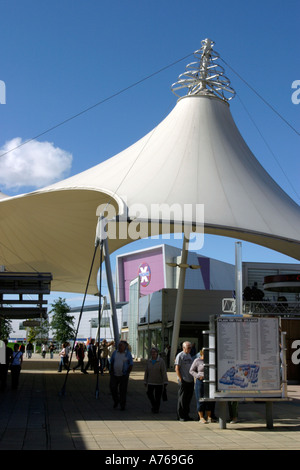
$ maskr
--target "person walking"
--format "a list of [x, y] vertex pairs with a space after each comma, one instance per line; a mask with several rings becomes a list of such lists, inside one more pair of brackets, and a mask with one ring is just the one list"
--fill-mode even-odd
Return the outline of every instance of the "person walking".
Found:
[[67, 360], [68, 362], [67, 349], [66, 343], [63, 343], [62, 346], [62, 348], [59, 354], [60, 358], [59, 366], [58, 368], [58, 372], [62, 372], [62, 368], [68, 369]]
[[199, 416], [199, 423], [204, 424], [213, 422], [217, 422], [212, 415], [212, 402], [208, 402], [200, 401], [200, 398], [204, 398], [204, 381], [203, 383], [204, 375], [204, 353], [203, 348], [200, 352], [198, 357], [194, 360], [190, 369], [190, 373], [195, 379], [195, 392], [197, 407], [197, 412]]
[[90, 366], [96, 375], [97, 372], [97, 356], [96, 352], [95, 339], [91, 339], [91, 341], [88, 345], [87, 350], [88, 357], [88, 361], [84, 370], [86, 374], [88, 369]]
[[14, 345], [14, 349], [12, 357], [11, 368], [11, 380], [12, 380], [11, 384], [12, 390], [16, 390], [18, 388], [20, 372], [21, 372], [21, 368], [23, 360], [23, 353], [20, 349], [19, 351], [19, 346], [16, 342]]
[[80, 367], [82, 373], [87, 373], [84, 368], [84, 357], [85, 355], [83, 345], [81, 342], [78, 346], [78, 347], [76, 350], [76, 355], [78, 363], [77, 364], [74, 368], [73, 366], [73, 371], [74, 373], [76, 369]]
[[166, 361], [167, 363], [167, 367], [169, 370], [170, 366], [170, 358], [171, 350], [171, 346], [168, 344], [165, 349]]
[[150, 352], [151, 358], [147, 362], [144, 377], [144, 383], [147, 388], [147, 395], [149, 399], [152, 406], [152, 413], [158, 413], [160, 408], [160, 404], [163, 390], [168, 384], [168, 380], [165, 363], [163, 359], [158, 356], [158, 348], [152, 347]]
[[44, 344], [42, 346], [42, 357], [45, 358], [46, 356], [47, 350], [47, 346], [48, 345]]
[[66, 353], [65, 360], [65, 366], [66, 366], [65, 368], [67, 369], [69, 365], [69, 361], [70, 353], [72, 349], [70, 344], [71, 343], [67, 342], [65, 344], [65, 355]]
[[177, 419], [180, 421], [191, 421], [194, 419], [189, 416], [190, 408], [190, 404], [193, 396], [194, 388], [194, 377], [190, 373], [190, 369], [193, 361], [190, 352], [192, 346], [190, 342], [186, 341], [182, 345], [182, 351], [178, 353], [175, 359], [175, 370], [177, 375], [179, 387], [178, 391], [177, 410]]
[[100, 371], [102, 376], [104, 374], [104, 370], [107, 370], [108, 368], [108, 361], [109, 351], [109, 347], [114, 344], [114, 341], [109, 342], [108, 343], [106, 339], [103, 339], [100, 345]]
[[118, 408], [117, 407], [120, 402], [121, 411], [125, 409], [129, 376], [133, 366], [133, 360], [126, 341], [120, 341], [118, 345], [118, 349], [113, 352], [110, 363], [110, 388], [113, 399], [114, 404], [114, 408]]
[[51, 342], [49, 348], [50, 355], [50, 359], [53, 359], [53, 355], [55, 348], [54, 344]]
[[26, 354], [28, 359], [30, 359], [32, 357], [33, 347], [32, 343], [29, 341], [26, 347]]

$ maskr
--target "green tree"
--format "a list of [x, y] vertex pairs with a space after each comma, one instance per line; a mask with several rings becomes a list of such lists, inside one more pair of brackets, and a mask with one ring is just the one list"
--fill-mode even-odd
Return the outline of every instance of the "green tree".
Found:
[[10, 335], [10, 334], [13, 330], [10, 319], [6, 319], [0, 316], [0, 338], [1, 340], [8, 339]]
[[50, 325], [48, 319], [42, 319], [40, 323], [40, 326], [30, 327], [28, 331], [27, 338], [27, 340], [31, 342], [35, 342], [35, 341], [39, 344], [44, 343], [48, 341], [49, 335]]
[[52, 308], [49, 313], [53, 315], [52, 320], [50, 325], [53, 331], [53, 335], [55, 340], [60, 344], [70, 340], [74, 339], [75, 335], [74, 320], [75, 317], [68, 315], [71, 309], [67, 304], [65, 300], [60, 297], [55, 301], [51, 304]]

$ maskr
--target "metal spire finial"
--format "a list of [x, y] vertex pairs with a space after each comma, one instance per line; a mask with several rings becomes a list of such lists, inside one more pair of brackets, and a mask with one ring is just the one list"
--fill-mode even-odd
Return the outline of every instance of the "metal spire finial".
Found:
[[197, 62], [192, 62], [186, 66], [186, 72], [182, 74], [178, 77], [178, 81], [171, 86], [171, 90], [176, 96], [181, 97], [176, 91], [184, 88], [188, 88], [187, 95], [213, 95], [225, 101], [231, 100], [235, 95], [235, 91], [231, 88], [229, 79], [224, 74], [224, 69], [217, 62], [219, 56], [217, 52], [213, 50], [214, 43], [211, 39], [206, 39], [201, 42], [202, 46], [201, 49], [194, 52]]

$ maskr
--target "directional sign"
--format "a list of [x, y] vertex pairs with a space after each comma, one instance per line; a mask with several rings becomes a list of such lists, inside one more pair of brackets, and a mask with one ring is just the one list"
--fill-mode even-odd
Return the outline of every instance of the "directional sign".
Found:
[[40, 321], [30, 320], [32, 321], [24, 321], [23, 324], [24, 327], [36, 327], [40, 326]]

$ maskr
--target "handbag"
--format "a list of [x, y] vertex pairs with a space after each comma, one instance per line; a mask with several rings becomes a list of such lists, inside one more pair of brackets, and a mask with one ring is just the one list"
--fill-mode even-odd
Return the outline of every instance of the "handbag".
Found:
[[167, 392], [166, 385], [163, 390], [162, 397], [163, 401], [167, 401], [168, 400], [167, 396]]

